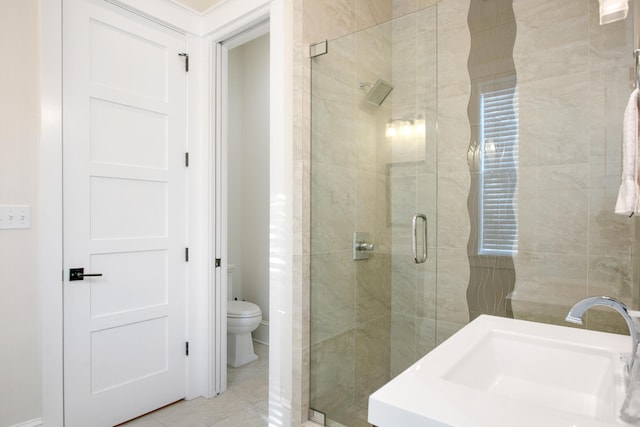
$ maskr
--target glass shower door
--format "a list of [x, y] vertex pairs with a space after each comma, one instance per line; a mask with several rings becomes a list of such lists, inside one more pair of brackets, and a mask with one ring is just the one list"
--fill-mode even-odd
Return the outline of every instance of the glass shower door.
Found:
[[436, 345], [436, 163], [437, 157], [436, 124], [436, 6], [328, 42], [328, 54], [312, 58], [311, 232], [311, 332], [310, 407], [323, 413], [336, 425], [366, 426], [368, 396]]

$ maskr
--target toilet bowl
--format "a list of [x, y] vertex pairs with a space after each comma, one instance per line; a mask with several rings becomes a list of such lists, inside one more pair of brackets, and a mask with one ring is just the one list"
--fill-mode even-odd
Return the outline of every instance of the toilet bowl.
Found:
[[227, 303], [227, 364], [233, 367], [238, 367], [258, 359], [254, 351], [251, 333], [258, 327], [262, 319], [262, 313], [260, 307], [255, 304], [245, 301], [238, 301], [234, 300]]

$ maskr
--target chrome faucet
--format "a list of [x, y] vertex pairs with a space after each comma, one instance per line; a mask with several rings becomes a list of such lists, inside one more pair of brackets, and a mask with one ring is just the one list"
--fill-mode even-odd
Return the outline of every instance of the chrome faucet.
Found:
[[621, 314], [627, 323], [632, 341], [632, 351], [626, 365], [627, 373], [627, 382], [636, 357], [636, 351], [639, 340], [639, 336], [632, 318], [629, 313], [625, 304], [618, 300], [607, 296], [596, 296], [586, 298], [579, 301], [572, 307], [567, 315], [565, 320], [577, 324], [582, 324], [582, 317], [589, 308], [595, 306], [607, 306], [613, 308]]

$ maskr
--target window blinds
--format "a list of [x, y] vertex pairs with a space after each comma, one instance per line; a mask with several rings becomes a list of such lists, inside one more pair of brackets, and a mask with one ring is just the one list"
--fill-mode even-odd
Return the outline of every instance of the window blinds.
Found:
[[518, 92], [516, 87], [487, 91], [480, 90], [480, 116], [479, 137], [481, 154], [480, 158], [479, 191], [479, 254], [488, 255], [509, 255], [517, 253], [518, 238], [517, 217], [518, 122]]

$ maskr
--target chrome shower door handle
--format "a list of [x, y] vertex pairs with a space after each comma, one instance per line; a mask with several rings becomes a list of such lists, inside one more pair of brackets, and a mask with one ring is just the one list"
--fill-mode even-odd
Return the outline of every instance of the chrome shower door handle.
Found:
[[[426, 215], [418, 213], [413, 216], [412, 224], [413, 232], [413, 250], [414, 262], [417, 264], [424, 263], [427, 258], [427, 219]], [[418, 220], [421, 219], [423, 223], [423, 238], [421, 246], [422, 252], [418, 257]]]

